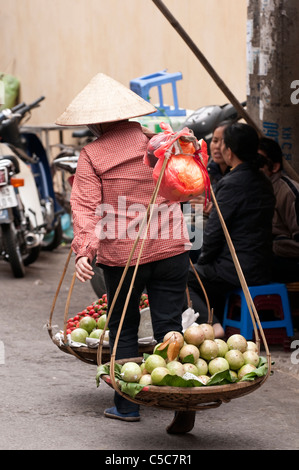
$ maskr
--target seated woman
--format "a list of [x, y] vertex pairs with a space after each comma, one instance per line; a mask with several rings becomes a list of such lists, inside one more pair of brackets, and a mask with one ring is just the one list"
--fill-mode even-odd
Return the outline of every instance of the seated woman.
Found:
[[230, 171], [230, 168], [225, 161], [222, 154], [221, 150], [221, 146], [223, 137], [223, 133], [226, 126], [227, 126], [233, 123], [229, 121], [223, 121], [217, 125], [214, 129], [210, 145], [210, 149], [211, 159], [207, 167], [209, 174], [211, 183], [214, 188], [218, 181]]
[[[272, 251], [272, 220], [274, 212], [275, 202], [272, 186], [268, 178], [259, 170], [257, 153], [259, 140], [257, 133], [252, 127], [246, 124], [237, 123], [229, 126], [224, 129], [221, 151], [226, 164], [231, 167], [231, 171], [220, 180], [215, 189], [215, 196], [228, 230], [244, 275], [248, 285], [259, 285], [270, 282]], [[214, 312], [213, 324], [216, 336], [220, 337], [225, 334], [221, 325], [226, 296], [229, 291], [240, 286], [239, 278], [215, 207], [213, 207], [206, 225], [203, 237], [203, 243], [200, 255], [194, 266], [203, 284]], [[192, 269], [190, 268], [188, 283], [189, 291], [194, 310], [200, 314], [197, 323], [206, 322], [208, 314], [204, 294]]]
[[281, 148], [277, 142], [269, 138], [264, 137], [260, 140], [258, 153], [261, 155], [261, 170], [270, 178], [276, 199], [276, 203], [272, 226], [273, 240], [273, 250], [274, 254], [272, 279], [276, 282], [294, 282], [299, 281], [299, 184], [295, 181], [287, 176], [283, 171], [283, 156]]

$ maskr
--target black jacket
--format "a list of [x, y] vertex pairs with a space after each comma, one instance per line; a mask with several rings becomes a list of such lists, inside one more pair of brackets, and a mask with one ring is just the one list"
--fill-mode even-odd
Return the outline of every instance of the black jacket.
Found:
[[[271, 183], [261, 171], [252, 169], [250, 164], [242, 163], [232, 170], [218, 182], [215, 192], [215, 196], [224, 219], [235, 249], [239, 262], [248, 285], [264, 284], [270, 281], [272, 250], [272, 221], [275, 204], [275, 199]], [[203, 268], [208, 277], [222, 279], [234, 285], [239, 285], [239, 280], [231, 254], [215, 207], [214, 207], [205, 228], [201, 252], [198, 262]]]

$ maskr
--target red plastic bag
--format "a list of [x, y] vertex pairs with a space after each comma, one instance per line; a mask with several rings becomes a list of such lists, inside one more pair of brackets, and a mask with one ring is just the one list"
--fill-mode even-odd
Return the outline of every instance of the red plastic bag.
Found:
[[209, 194], [210, 182], [208, 173], [206, 168], [208, 160], [207, 147], [206, 142], [202, 140], [198, 142], [192, 131], [187, 127], [176, 133], [167, 125], [161, 122], [160, 127], [165, 131], [151, 138], [148, 147], [148, 151], [145, 160], [149, 166], [153, 166], [153, 155], [156, 159], [153, 172], [153, 178], [157, 183], [163, 164], [164, 158], [168, 158], [168, 162], [160, 185], [159, 194], [170, 201], [185, 202], [206, 192], [206, 196]]

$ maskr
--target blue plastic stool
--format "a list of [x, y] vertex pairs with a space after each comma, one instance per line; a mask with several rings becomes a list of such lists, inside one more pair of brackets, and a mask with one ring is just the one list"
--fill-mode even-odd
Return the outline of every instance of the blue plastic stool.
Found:
[[[172, 116], [186, 116], [186, 110], [179, 107], [176, 86], [176, 81], [182, 79], [182, 74], [178, 72], [176, 73], [168, 73], [165, 71], [161, 71], [156, 73], [139, 77], [130, 81], [130, 89], [147, 101], [150, 101], [149, 91], [152, 87], [157, 86], [158, 88], [159, 98], [160, 102], [158, 111], [152, 114], [154, 116], [161, 116], [165, 115]], [[162, 85], [167, 83], [171, 83], [172, 87], [173, 96], [174, 104], [174, 108], [170, 108], [170, 106], [165, 105], [163, 101]]]
[[[261, 307], [265, 308], [270, 301], [272, 296], [279, 296], [279, 304], [276, 311], [282, 312], [281, 319], [270, 321], [261, 321], [262, 330], [284, 328], [288, 337], [292, 337], [294, 333], [288, 293], [285, 284], [275, 283], [265, 285], [248, 287], [248, 288], [258, 314]], [[243, 336], [250, 341], [253, 337], [253, 326], [251, 318], [244, 293], [242, 289], [236, 289], [227, 295], [225, 307], [224, 311], [223, 328], [225, 330], [229, 327], [238, 329]], [[230, 317], [230, 301], [233, 295], [240, 297], [240, 319], [237, 320]], [[255, 298], [259, 295], [262, 302], [260, 302]]]

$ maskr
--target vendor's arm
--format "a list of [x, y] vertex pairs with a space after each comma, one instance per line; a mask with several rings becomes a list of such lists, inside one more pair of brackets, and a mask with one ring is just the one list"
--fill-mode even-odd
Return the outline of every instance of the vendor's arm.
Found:
[[100, 177], [96, 174], [85, 149], [82, 149], [79, 158], [70, 200], [72, 209], [74, 237], [72, 244], [72, 248], [76, 256], [76, 262], [82, 257], [86, 257], [91, 265], [93, 259], [96, 254], [100, 240], [96, 237], [95, 230], [100, 217], [96, 215], [96, 210], [102, 201], [101, 194], [101, 182]]

